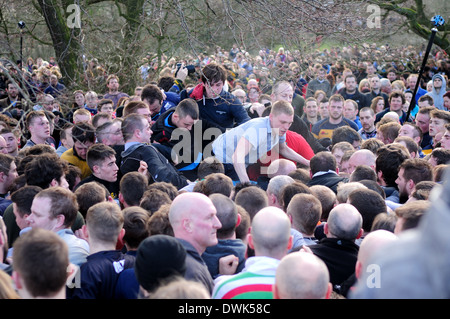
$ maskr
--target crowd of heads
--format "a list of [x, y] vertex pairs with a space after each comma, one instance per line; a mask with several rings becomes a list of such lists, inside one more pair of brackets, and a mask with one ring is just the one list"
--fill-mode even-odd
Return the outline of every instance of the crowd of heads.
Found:
[[[450, 92], [448, 88], [449, 64], [442, 51], [433, 52], [415, 95], [420, 54], [409, 48], [408, 53], [384, 46], [338, 47], [303, 56], [299, 52], [263, 50], [254, 56], [236, 47], [229, 51], [218, 48], [213, 55], [182, 58], [185, 74], [177, 68], [175, 59], [163, 59], [164, 68], [145, 62], [146, 79], [131, 92], [122, 92], [119, 77], [100, 73], [104, 78], [105, 92], [70, 90], [63, 84], [56, 61], [30, 61], [20, 74], [26, 81], [4, 82], [4, 95], [0, 102], [0, 196], [2, 264], [15, 284], [15, 290], [2, 282], [1, 294], [7, 298], [113, 298], [131, 293], [137, 298], [224, 298], [241, 295], [235, 285], [240, 278], [249, 295], [273, 298], [347, 298], [367, 270], [369, 258], [378, 250], [389, 254], [388, 245], [400, 239], [407, 230], [417, 230], [430, 211], [433, 196], [441, 191], [450, 156]], [[259, 118], [266, 118], [281, 137], [296, 132], [312, 151], [305, 163], [284, 158], [271, 161], [263, 174], [259, 162], [245, 166], [252, 180], [244, 182], [230, 173], [230, 165], [214, 156], [203, 156], [196, 162], [195, 177], [189, 176], [173, 154], [173, 136], [167, 136], [167, 127], [192, 137], [198, 124], [218, 129], [220, 134]], [[117, 283], [108, 293], [99, 288], [77, 290], [77, 267], [92, 276], [95, 268], [87, 256], [106, 251], [120, 254], [120, 264], [113, 263]], [[223, 103], [220, 107], [236, 109], [230, 124], [205, 112], [205, 103]], [[244, 273], [255, 264], [270, 268], [267, 274], [255, 273], [263, 288], [252, 290]], [[124, 286], [126, 276], [132, 277], [136, 286]], [[302, 122], [307, 131], [296, 130]], [[287, 140], [289, 151], [296, 146]]]

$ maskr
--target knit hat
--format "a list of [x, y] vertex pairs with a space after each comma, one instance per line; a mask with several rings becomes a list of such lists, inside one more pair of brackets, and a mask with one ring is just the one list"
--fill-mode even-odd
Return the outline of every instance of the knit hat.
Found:
[[186, 269], [185, 258], [186, 260], [186, 253], [185, 249], [179, 241], [172, 236], [164, 235], [152, 235], [141, 242], [137, 250], [136, 258], [134, 267], [137, 280], [142, 287], [148, 291], [150, 291], [157, 287], [160, 281], [172, 276], [184, 276]]

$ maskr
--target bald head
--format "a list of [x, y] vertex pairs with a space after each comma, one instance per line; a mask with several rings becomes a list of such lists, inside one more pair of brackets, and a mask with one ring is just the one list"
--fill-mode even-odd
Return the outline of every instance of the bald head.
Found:
[[360, 248], [358, 254], [358, 258], [355, 270], [355, 274], [357, 278], [363, 277], [363, 272], [366, 271], [369, 261], [375, 254], [383, 249], [389, 244], [398, 239], [398, 237], [393, 233], [389, 231], [380, 229], [373, 231], [366, 235], [361, 243]]
[[390, 111], [391, 112], [387, 112], [384, 116], [383, 114], [383, 118], [385, 117], [393, 119], [395, 122], [399, 122], [399, 116], [396, 112]]
[[272, 161], [268, 168], [267, 169], [267, 174], [269, 178], [282, 175], [287, 175], [291, 172], [297, 169], [297, 167], [295, 163], [289, 160], [285, 159], [277, 159], [273, 161]]
[[255, 251], [255, 256], [265, 256], [280, 259], [285, 255], [292, 245], [292, 238], [290, 234], [291, 224], [289, 219], [282, 209], [276, 207], [270, 206], [262, 209], [255, 215], [252, 221], [251, 230], [249, 237], [249, 244]]
[[360, 237], [362, 233], [362, 217], [358, 210], [353, 206], [349, 204], [344, 203], [336, 206], [331, 210], [326, 224], [324, 230], [328, 238], [336, 238], [350, 240], [354, 240]]
[[282, 188], [287, 185], [292, 183], [295, 181], [292, 177], [285, 175], [280, 175], [272, 178], [270, 180], [268, 184], [266, 192], [268, 196], [270, 206], [276, 206], [281, 207], [280, 197]]
[[353, 153], [349, 160], [349, 170], [351, 174], [354, 171], [356, 167], [362, 165], [366, 165], [372, 168], [373, 169], [375, 169], [376, 155], [371, 151], [367, 149], [361, 149]]
[[329, 297], [332, 287], [329, 281], [330, 280], [328, 268], [322, 260], [313, 254], [304, 252], [295, 252], [289, 254], [282, 259], [276, 270], [276, 277], [274, 287], [274, 297], [278, 299], [324, 299]]
[[175, 237], [186, 240], [193, 245], [200, 254], [204, 252], [206, 248], [217, 244], [217, 230], [222, 226], [216, 215], [216, 209], [210, 198], [203, 194], [194, 192], [190, 192], [177, 195], [170, 206], [169, 213], [169, 221], [173, 229]]

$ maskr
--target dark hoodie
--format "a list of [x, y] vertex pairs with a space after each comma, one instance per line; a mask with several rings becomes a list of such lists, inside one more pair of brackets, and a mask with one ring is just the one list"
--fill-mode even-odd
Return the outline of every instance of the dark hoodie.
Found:
[[120, 167], [120, 171], [124, 175], [129, 172], [133, 171], [137, 171], [140, 165], [140, 161], [142, 160], [146, 162], [148, 166], [148, 172], [150, 173], [151, 177], [154, 182], [166, 182], [171, 183], [178, 189], [180, 189], [188, 184], [188, 180], [175, 169], [173, 165], [168, 162], [167, 158], [162, 155], [154, 146], [141, 143], [137, 143], [132, 145], [122, 152], [122, 163]]
[[[438, 73], [433, 76], [432, 79], [433, 82], [432, 91], [427, 93], [426, 95], [430, 95], [433, 99], [435, 107], [441, 110], [446, 110], [444, 106], [443, 96], [446, 92], [446, 86], [447, 84], [445, 78], [442, 74]], [[442, 81], [442, 85], [438, 94], [434, 86], [434, 79], [439, 77]]]
[[200, 119], [208, 122], [210, 126], [218, 127], [223, 133], [228, 128], [230, 128], [248, 121], [250, 118], [240, 101], [230, 93], [224, 90], [220, 94], [217, 98], [206, 98], [204, 91], [204, 84], [199, 84], [193, 89], [188, 92], [184, 89], [180, 94], [180, 100], [191, 98], [197, 101], [199, 109]]

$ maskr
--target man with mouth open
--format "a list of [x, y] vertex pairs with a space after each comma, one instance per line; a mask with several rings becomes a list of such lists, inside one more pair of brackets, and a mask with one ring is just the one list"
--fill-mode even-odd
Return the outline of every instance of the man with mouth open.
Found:
[[221, 135], [213, 142], [213, 151], [215, 156], [223, 163], [226, 168], [226, 175], [230, 176], [234, 181], [238, 180], [242, 183], [249, 181], [247, 170], [249, 164], [256, 163], [259, 159], [263, 163], [267, 152], [277, 147], [279, 154], [286, 158], [300, 163], [309, 166], [309, 161], [288, 147], [286, 143], [286, 133], [293, 122], [294, 110], [291, 104], [285, 101], [277, 101], [273, 105], [269, 116], [253, 119], [232, 129]]

